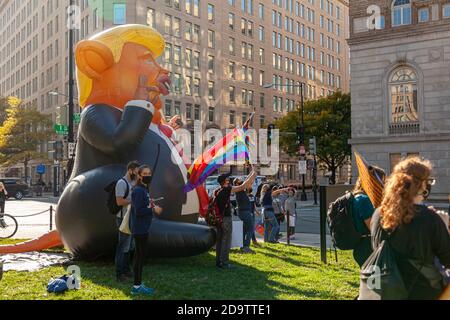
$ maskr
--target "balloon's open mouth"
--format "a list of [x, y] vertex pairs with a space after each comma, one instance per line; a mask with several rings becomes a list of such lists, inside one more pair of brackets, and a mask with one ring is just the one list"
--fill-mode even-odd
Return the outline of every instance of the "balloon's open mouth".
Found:
[[163, 76], [158, 77], [158, 87], [161, 94], [165, 96], [169, 94], [171, 89], [171, 83], [172, 83], [168, 75], [167, 74], [161, 75]]

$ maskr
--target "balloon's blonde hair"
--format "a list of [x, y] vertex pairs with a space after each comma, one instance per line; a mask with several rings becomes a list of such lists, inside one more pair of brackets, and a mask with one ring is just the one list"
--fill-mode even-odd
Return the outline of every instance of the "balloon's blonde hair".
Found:
[[[112, 28], [99, 33], [91, 37], [89, 40], [98, 42], [106, 46], [110, 49], [116, 63], [120, 61], [123, 47], [127, 43], [133, 43], [141, 45], [147, 48], [153, 55], [155, 59], [161, 55], [165, 47], [165, 43], [164, 39], [160, 33], [154, 29], [148, 26], [135, 24], [129, 24]], [[77, 79], [80, 105], [83, 108], [92, 91], [93, 81], [79, 69], [77, 67]]]

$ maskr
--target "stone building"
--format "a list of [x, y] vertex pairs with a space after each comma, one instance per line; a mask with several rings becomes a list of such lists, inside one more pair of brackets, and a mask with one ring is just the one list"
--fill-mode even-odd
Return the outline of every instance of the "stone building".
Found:
[[[116, 0], [112, 1], [96, 0], [76, 0], [80, 10], [80, 28], [76, 32], [75, 39], [80, 40], [113, 26], [128, 23], [148, 24], [162, 33], [168, 45], [159, 62], [171, 72], [173, 87], [172, 93], [164, 99], [166, 118], [179, 113], [190, 129], [195, 120], [201, 121], [203, 127], [223, 129], [242, 125], [252, 112], [256, 111], [253, 125], [257, 130], [296, 108], [299, 101], [299, 88], [284, 88], [280, 84], [298, 85], [304, 82], [306, 99], [312, 99], [329, 94], [337, 90], [349, 92], [348, 48], [345, 40], [348, 36], [348, 3], [338, 0], [219, 0]], [[68, 34], [66, 25], [68, 0], [0, 0], [0, 95], [15, 95], [23, 99], [24, 103], [37, 105], [42, 112], [51, 113], [56, 120], [56, 108], [65, 104], [68, 85]], [[283, 156], [280, 174], [286, 182], [299, 180], [297, 160]], [[50, 91], [61, 92], [59, 96], [48, 95]], [[274, 83], [273, 89], [264, 88], [265, 84]]]
[[436, 200], [445, 200], [450, 192], [450, 2], [438, 0], [421, 1], [407, 0], [356, 0], [350, 2], [350, 37], [348, 41], [350, 47], [352, 111], [352, 138], [350, 142], [354, 150], [359, 152], [370, 162], [379, 166], [390, 172], [399, 160], [410, 155], [417, 155], [432, 160], [437, 181], [432, 191], [432, 198]]

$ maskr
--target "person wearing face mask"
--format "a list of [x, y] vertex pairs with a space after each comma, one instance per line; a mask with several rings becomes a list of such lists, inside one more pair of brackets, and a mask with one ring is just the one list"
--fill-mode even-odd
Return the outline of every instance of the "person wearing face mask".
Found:
[[[117, 205], [121, 208], [116, 217], [116, 222], [119, 229], [126, 213], [130, 209], [131, 197], [131, 192], [137, 177], [137, 171], [140, 165], [137, 161], [132, 161], [127, 166], [127, 174], [116, 183], [115, 191], [116, 201]], [[131, 278], [132, 274], [130, 268], [131, 253], [133, 244], [131, 236], [120, 231], [118, 233], [118, 241], [115, 258], [116, 276], [117, 281], [124, 282]]]
[[423, 202], [430, 192], [432, 166], [430, 162], [417, 157], [413, 157], [402, 161], [396, 165], [385, 185], [381, 206], [375, 212], [371, 221], [372, 244], [375, 249], [386, 238], [394, 252], [397, 264], [408, 292], [408, 299], [437, 299], [445, 287], [445, 280], [435, 263], [436, 257], [445, 268], [450, 268], [450, 236], [447, 227], [434, 209], [424, 206]]
[[150, 198], [149, 189], [152, 179], [152, 174], [149, 166], [144, 165], [138, 168], [138, 172], [136, 185], [133, 189], [131, 197], [130, 229], [135, 243], [134, 268], [134, 285], [131, 292], [134, 295], [139, 294], [150, 295], [154, 293], [154, 289], [146, 287], [142, 282], [142, 274], [146, 251], [146, 247], [154, 213], [158, 215], [162, 214], [162, 207], [156, 206]]
[[[254, 235], [254, 216], [252, 216], [252, 205], [247, 189], [246, 189], [236, 192], [237, 211], [239, 217], [243, 223], [243, 246], [241, 249], [241, 253], [255, 253], [250, 248], [251, 241]], [[256, 177], [256, 173], [252, 172], [252, 175], [249, 176], [248, 185], [249, 187], [252, 186]], [[239, 186], [243, 184], [242, 180], [237, 177], [234, 181], [234, 186]]]

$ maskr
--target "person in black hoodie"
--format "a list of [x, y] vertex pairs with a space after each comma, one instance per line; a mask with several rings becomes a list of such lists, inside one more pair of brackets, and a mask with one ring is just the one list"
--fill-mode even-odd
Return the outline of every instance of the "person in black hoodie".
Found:
[[389, 236], [389, 241], [396, 257], [398, 266], [409, 294], [408, 299], [437, 299], [445, 287], [445, 282], [434, 262], [436, 257], [445, 268], [450, 268], [450, 237], [448, 227], [434, 209], [423, 205], [423, 201], [430, 193], [432, 182], [431, 176], [432, 167], [430, 162], [415, 157], [404, 160], [396, 165], [393, 172], [387, 181], [383, 194], [382, 204], [375, 212], [372, 218], [371, 225], [372, 242], [374, 249], [380, 244], [382, 232], [377, 232], [381, 227]]
[[132, 193], [130, 224], [130, 228], [135, 242], [134, 278], [134, 285], [131, 292], [133, 295], [140, 294], [150, 295], [154, 293], [154, 289], [146, 287], [142, 282], [142, 274], [146, 251], [146, 246], [149, 235], [153, 217], [153, 213], [160, 215], [162, 212], [162, 208], [154, 205], [150, 198], [149, 189], [152, 179], [151, 169], [145, 165], [138, 168], [138, 174], [137, 183]]

